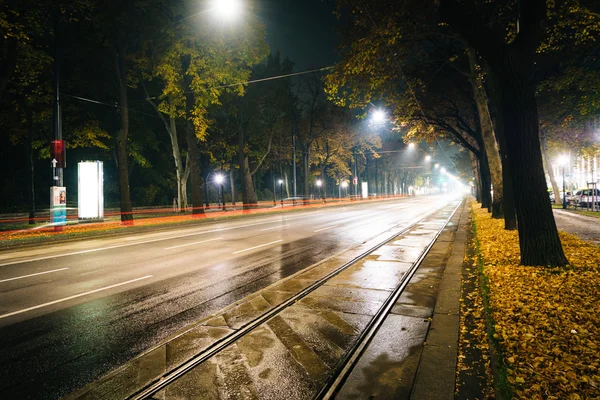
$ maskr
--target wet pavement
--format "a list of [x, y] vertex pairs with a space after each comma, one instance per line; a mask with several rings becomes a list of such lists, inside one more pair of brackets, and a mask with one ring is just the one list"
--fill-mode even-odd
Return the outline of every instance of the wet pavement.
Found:
[[[413, 227], [405, 234], [389, 242], [329, 279], [320, 286], [237, 339], [155, 394], [155, 399], [313, 399], [335, 375], [373, 317], [402, 281], [413, 264], [436, 236], [458, 204], [454, 202], [453, 209], [449, 207]], [[189, 326], [173, 337], [96, 382], [74, 393], [68, 398], [125, 398], [226, 337], [233, 335], [257, 318], [276, 307], [381, 241], [383, 234], [363, 244], [295, 274], [229, 306]], [[340, 398], [394, 398], [410, 392], [410, 384], [413, 380], [443, 271], [452, 243], [456, 222], [452, 222], [444, 230], [402, 295], [340, 392]]]

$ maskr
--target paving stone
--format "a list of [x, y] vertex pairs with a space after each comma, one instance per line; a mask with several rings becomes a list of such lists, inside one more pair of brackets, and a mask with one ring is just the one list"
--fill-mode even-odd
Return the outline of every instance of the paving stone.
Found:
[[423, 251], [423, 248], [406, 247], [400, 246], [384, 245], [372, 253], [371, 252], [371, 256], [377, 256], [376, 260], [381, 261], [396, 261], [413, 263], [420, 257]]
[[266, 323], [277, 336], [279, 340], [283, 343], [295, 360], [303, 366], [313, 381], [321, 381], [329, 373], [330, 369], [318, 356], [285, 321], [282, 317], [276, 316]]
[[365, 351], [347, 379], [343, 387], [337, 396], [338, 399], [405, 399], [409, 396], [417, 369], [420, 355], [427, 332], [428, 323], [424, 322], [421, 318], [393, 315], [389, 315], [386, 320]]
[[298, 302], [310, 308], [325, 309], [340, 311], [348, 313], [368, 315], [375, 315], [385, 300], [390, 294], [390, 292], [377, 290], [372, 290], [324, 285]]
[[166, 354], [167, 370], [171, 370], [208, 348], [208, 347], [229, 334], [233, 333], [233, 330], [221, 327], [212, 327], [200, 326], [170, 341], [166, 345]]
[[267, 324], [263, 324], [236, 342], [237, 347], [243, 355], [248, 366], [248, 373], [252, 380], [254, 386], [262, 399], [277, 399], [296, 400], [313, 398], [316, 392], [317, 387], [306, 370], [292, 355]]
[[226, 348], [214, 357], [218, 366], [220, 385], [220, 397], [224, 399], [235, 399], [243, 400], [252, 399], [252, 400], [260, 398], [249, 375], [242, 355], [237, 346], [233, 345]]
[[158, 397], [167, 400], [209, 399], [220, 399], [219, 384], [218, 380], [217, 367], [216, 363], [211, 359], [199, 365], [158, 393]]
[[459, 324], [459, 315], [451, 315], [437, 314], [437, 312], [431, 324], [427, 338], [427, 342], [429, 345], [433, 345], [445, 347], [456, 347], [458, 342], [459, 333], [457, 328]]
[[136, 387], [142, 387], [150, 383], [167, 372], [167, 354], [166, 345], [157, 348], [150, 352], [143, 355], [140, 359], [138, 375], [136, 383]]
[[327, 285], [362, 288], [369, 289], [386, 290], [390, 291], [395, 289], [400, 283], [407, 270], [411, 267], [411, 263], [405, 263], [389, 261], [380, 261], [362, 260], [328, 281]]

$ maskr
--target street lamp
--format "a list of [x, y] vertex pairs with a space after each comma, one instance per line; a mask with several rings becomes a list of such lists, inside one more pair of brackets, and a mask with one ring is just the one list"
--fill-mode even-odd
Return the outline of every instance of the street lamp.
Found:
[[411, 142], [411, 143], [408, 144], [409, 149], [414, 149], [415, 145], [415, 144]]
[[319, 197], [322, 198], [321, 188], [322, 186], [322, 182], [320, 179], [316, 181], [317, 188], [318, 186], [319, 188]]
[[565, 209], [567, 208], [566, 192], [565, 179], [565, 170], [566, 166], [568, 163], [569, 159], [567, 156], [563, 155], [564, 156], [560, 156], [558, 160], [558, 164], [562, 166], [562, 176], [563, 196], [563, 203], [562, 208]]
[[431, 161], [431, 157], [430, 155], [426, 155], [425, 160], [427, 162]]
[[378, 109], [373, 112], [372, 121], [375, 123], [379, 124], [383, 123], [386, 119], [386, 115], [384, 111]]
[[440, 168], [440, 164], [438, 163], [436, 163], [435, 166], [436, 169], [439, 169]]
[[441, 173], [443, 174], [447, 174], [445, 173], [447, 172], [445, 168], [442, 167], [441, 169]]
[[[224, 175], [220, 174], [216, 174], [214, 179], [217, 184], [218, 205], [222, 205], [222, 209], [225, 210], [224, 193], [223, 188], [223, 184], [225, 179]], [[219, 188], [220, 190], [220, 197], [219, 194]]]
[[213, 12], [219, 19], [226, 20], [232, 20], [237, 18], [241, 13], [242, 9], [242, 5], [240, 0], [214, 0], [211, 2], [211, 6], [209, 10]]
[[[341, 187], [345, 189], [345, 195], [347, 195], [347, 191], [348, 183], [347, 181], [343, 181], [342, 183], [341, 181]], [[341, 192], [340, 194], [340, 200], [341, 198]]]

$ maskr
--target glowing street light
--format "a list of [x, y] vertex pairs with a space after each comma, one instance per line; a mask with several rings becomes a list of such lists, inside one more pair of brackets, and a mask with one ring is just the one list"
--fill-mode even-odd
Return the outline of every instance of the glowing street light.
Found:
[[385, 111], [377, 109], [379, 110], [375, 110], [372, 117], [372, 121], [375, 123], [379, 123], [380, 124], [386, 121], [386, 116]]
[[440, 164], [438, 163], [436, 163], [435, 166], [436, 169], [439, 169], [440, 168]]
[[413, 149], [415, 148], [415, 144], [413, 143], [409, 143], [408, 145], [409, 149]]
[[317, 186], [320, 187], [322, 186], [322, 182], [321, 180], [317, 180], [316, 183]]
[[[226, 210], [225, 206], [224, 195], [224, 191], [223, 184], [225, 180], [225, 176], [222, 174], [216, 174], [214, 178], [214, 180], [217, 184], [217, 191], [218, 201], [219, 205], [222, 205], [222, 209], [225, 211]], [[220, 190], [220, 197], [219, 194], [219, 188]]]
[[441, 173], [446, 174], [446, 172], [447, 172], [445, 168], [442, 167], [441, 169]]
[[214, 14], [221, 20], [227, 20], [231, 21], [239, 17], [242, 11], [242, 4], [241, 0], [212, 0], [210, 10]]
[[214, 179], [217, 184], [222, 184], [224, 181], [224, 176], [221, 174], [217, 174]]
[[345, 181], [341, 183], [341, 187], [346, 188], [348, 187], [348, 182]]
[[432, 159], [430, 155], [428, 155], [425, 157], [425, 161], [429, 162], [430, 160], [431, 162], [431, 158]]

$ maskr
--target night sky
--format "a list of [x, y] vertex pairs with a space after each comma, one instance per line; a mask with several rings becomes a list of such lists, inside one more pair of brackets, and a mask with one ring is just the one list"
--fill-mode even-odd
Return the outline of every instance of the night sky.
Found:
[[287, 56], [296, 63], [295, 70], [299, 71], [331, 65], [339, 60], [336, 52], [337, 42], [337, 35], [334, 31], [338, 21], [333, 14], [335, 3], [331, 0], [258, 0], [259, 18], [266, 23], [267, 31], [267, 40], [273, 52], [280, 51], [283, 58]]

